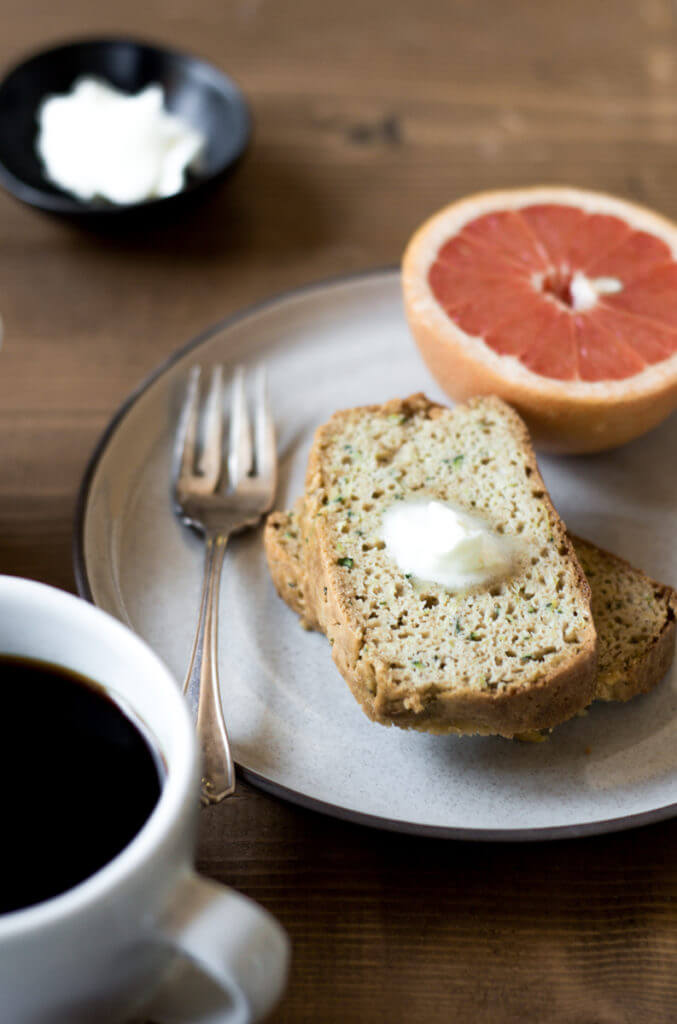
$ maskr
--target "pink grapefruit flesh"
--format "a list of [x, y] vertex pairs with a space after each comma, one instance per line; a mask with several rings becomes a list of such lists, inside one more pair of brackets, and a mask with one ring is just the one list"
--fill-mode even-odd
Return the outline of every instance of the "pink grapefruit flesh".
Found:
[[479, 194], [456, 201], [427, 220], [411, 239], [403, 257], [402, 278], [406, 316], [426, 364], [450, 398], [462, 400], [476, 394], [498, 394], [522, 412], [539, 447], [565, 452], [600, 451], [631, 440], [657, 425], [677, 407], [677, 226], [649, 210], [607, 195], [557, 185]]
[[[480, 337], [496, 353], [513, 355], [535, 374], [558, 379], [590, 381], [626, 379], [677, 353], [677, 265], [666, 243], [645, 231], [633, 230], [616, 216], [585, 213], [571, 206], [550, 203], [485, 214], [467, 223], [458, 234], [441, 246], [429, 271], [428, 281], [434, 298], [463, 331]], [[577, 271], [593, 283], [600, 278], [617, 282], [619, 290], [600, 294], [589, 309], [577, 311], [570, 289]]]

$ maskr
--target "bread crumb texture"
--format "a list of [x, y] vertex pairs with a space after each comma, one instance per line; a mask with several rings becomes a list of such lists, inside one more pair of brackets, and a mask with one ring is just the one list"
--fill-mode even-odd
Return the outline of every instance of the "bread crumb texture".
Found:
[[573, 540], [578, 557], [592, 590], [592, 611], [598, 635], [598, 673], [595, 697], [607, 701], [624, 701], [649, 690], [664, 676], [674, 656], [677, 601], [673, 588], [654, 580], [625, 561], [575, 536]]

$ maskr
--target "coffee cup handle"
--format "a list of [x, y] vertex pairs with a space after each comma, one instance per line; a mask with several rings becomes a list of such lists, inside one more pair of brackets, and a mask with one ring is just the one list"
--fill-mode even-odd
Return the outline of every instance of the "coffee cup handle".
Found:
[[[228, 998], [215, 1016], [213, 1007], [208, 1014], [209, 1024], [247, 1024], [262, 1019], [274, 1006], [283, 992], [288, 971], [290, 947], [286, 934], [275, 918], [255, 902], [227, 887], [211, 881], [189, 870], [182, 877], [172, 895], [170, 904], [158, 924], [158, 941], [171, 947], [176, 954], [189, 961], [220, 987]], [[145, 1012], [152, 1015], [154, 1005], [164, 1006], [167, 1001], [162, 989]], [[202, 1018], [193, 1011], [189, 1019], [191, 1023], [198, 1024]], [[167, 1019], [160, 1008], [158, 1022]]]

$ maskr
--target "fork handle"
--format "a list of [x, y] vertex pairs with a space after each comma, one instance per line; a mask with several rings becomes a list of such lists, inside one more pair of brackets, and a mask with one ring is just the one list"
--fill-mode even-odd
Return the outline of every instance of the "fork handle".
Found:
[[183, 689], [192, 711], [202, 755], [201, 802], [203, 806], [219, 802], [235, 792], [235, 768], [221, 705], [217, 657], [219, 587], [222, 567], [229, 534], [215, 533], [206, 536], [205, 566], [199, 618], [189, 666]]

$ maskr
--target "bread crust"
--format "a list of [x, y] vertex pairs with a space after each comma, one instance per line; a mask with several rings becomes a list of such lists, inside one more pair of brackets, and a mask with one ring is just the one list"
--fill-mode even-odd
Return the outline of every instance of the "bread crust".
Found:
[[[387, 663], [377, 658], [366, 661], [360, 657], [365, 628], [350, 603], [350, 590], [345, 574], [339, 573], [324, 517], [315, 515], [322, 502], [324, 487], [322, 456], [325, 438], [336, 426], [337, 418], [356, 411], [338, 412], [316, 432], [308, 463], [305, 497], [299, 509], [301, 549], [301, 572], [279, 543], [280, 513], [273, 513], [267, 521], [264, 542], [271, 574], [279, 595], [298, 612], [307, 628], [318, 628], [330, 638], [333, 659], [367, 716], [382, 724], [439, 732], [494, 734], [509, 737], [532, 730], [548, 729], [576, 715], [593, 700], [597, 657], [596, 635], [591, 619], [582, 647], [533, 684], [515, 683], [495, 693], [455, 685], [452, 679], [443, 686], [433, 684], [426, 690], [396, 684]], [[475, 400], [511, 419], [517, 441], [528, 456], [532, 482], [543, 491], [543, 500], [552, 514], [553, 527], [563, 557], [574, 569], [577, 589], [589, 607], [591, 596], [590, 589], [565, 528], [551, 504], [541, 477], [526, 427], [517, 414], [496, 397]], [[434, 418], [449, 411], [420, 394], [366, 407], [362, 411], [383, 414], [422, 414]]]
[[282, 542], [282, 538], [289, 529], [289, 520], [291, 515], [299, 516], [302, 510], [302, 498], [295, 504], [294, 513], [283, 511], [273, 511], [267, 518], [264, 530], [264, 548], [271, 577], [278, 594], [285, 602], [300, 618], [302, 626], [309, 630], [320, 630], [320, 626], [311, 609], [307, 608], [305, 597], [307, 583], [302, 559], [294, 555], [292, 545]]

